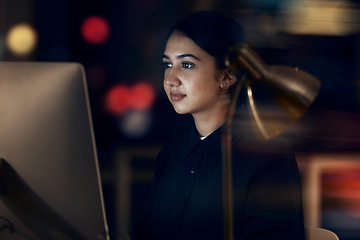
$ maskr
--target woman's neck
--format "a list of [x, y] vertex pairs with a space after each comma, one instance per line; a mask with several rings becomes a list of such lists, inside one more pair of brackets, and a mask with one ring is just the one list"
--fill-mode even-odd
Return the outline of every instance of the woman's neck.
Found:
[[226, 116], [227, 110], [228, 109], [223, 107], [211, 113], [205, 114], [193, 114], [193, 116], [196, 128], [199, 133], [200, 137], [205, 137], [209, 135], [217, 129], [224, 124]]

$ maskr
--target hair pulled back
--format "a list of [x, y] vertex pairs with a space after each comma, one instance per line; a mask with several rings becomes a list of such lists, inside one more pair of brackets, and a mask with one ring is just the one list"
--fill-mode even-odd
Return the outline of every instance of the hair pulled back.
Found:
[[181, 32], [191, 39], [200, 47], [210, 55], [214, 57], [219, 69], [226, 69], [224, 59], [228, 52], [229, 48], [238, 44], [246, 41], [245, 33], [241, 25], [236, 21], [234, 19], [213, 11], [202, 11], [198, 12], [195, 12], [184, 18], [173, 26], [170, 31], [169, 36], [175, 31]]

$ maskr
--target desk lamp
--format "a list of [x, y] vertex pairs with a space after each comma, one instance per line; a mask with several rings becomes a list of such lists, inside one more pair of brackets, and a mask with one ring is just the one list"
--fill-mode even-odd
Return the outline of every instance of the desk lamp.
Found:
[[267, 65], [253, 49], [246, 43], [241, 43], [229, 50], [229, 53], [225, 60], [225, 64], [232, 73], [238, 76], [243, 69], [250, 75], [251, 79], [248, 79], [245, 73], [235, 87], [235, 89], [226, 118], [226, 126], [222, 138], [223, 157], [222, 161], [223, 167], [223, 196], [224, 218], [224, 231], [226, 240], [233, 240], [233, 198], [232, 177], [231, 154], [232, 129], [233, 117], [236, 109], [237, 103], [242, 87], [245, 86], [250, 110], [252, 116], [251, 121], [254, 131], [260, 139], [267, 140], [279, 135], [293, 123], [302, 116], [317, 96], [321, 84], [319, 80], [310, 74], [296, 67]]

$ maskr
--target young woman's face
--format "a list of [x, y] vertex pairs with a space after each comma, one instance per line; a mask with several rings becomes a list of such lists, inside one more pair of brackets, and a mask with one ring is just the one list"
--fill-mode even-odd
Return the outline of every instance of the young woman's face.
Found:
[[165, 67], [164, 82], [164, 88], [166, 93], [176, 112], [180, 114], [189, 113], [193, 115], [201, 113], [211, 113], [217, 108], [223, 107], [224, 101], [221, 97], [221, 93], [220, 82], [223, 77], [222, 71], [218, 70], [216, 66], [215, 58], [210, 55], [202, 49], [189, 38], [181, 33], [175, 31], [168, 39], [163, 57], [163, 62]]

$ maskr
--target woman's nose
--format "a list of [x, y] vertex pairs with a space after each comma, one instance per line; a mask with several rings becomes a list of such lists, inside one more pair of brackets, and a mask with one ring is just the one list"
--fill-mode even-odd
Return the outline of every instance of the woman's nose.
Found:
[[169, 71], [169, 72], [165, 74], [164, 79], [165, 84], [168, 86], [173, 87], [171, 86], [176, 86], [176, 87], [181, 85], [181, 82], [178, 76], [175, 71]]

